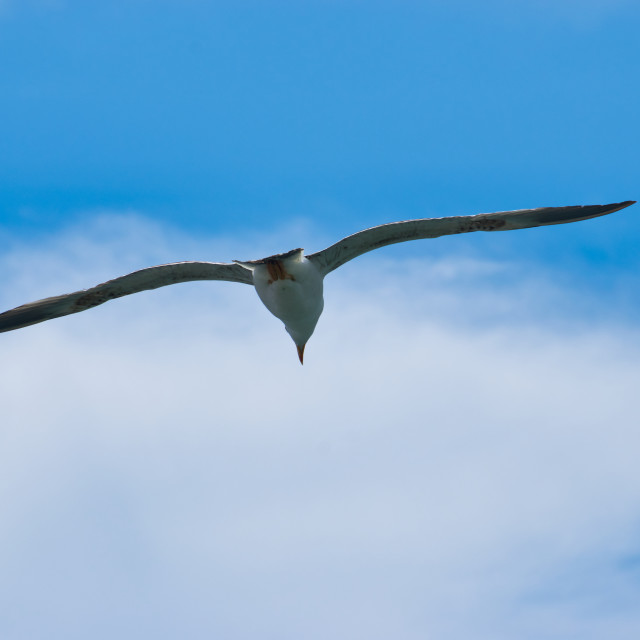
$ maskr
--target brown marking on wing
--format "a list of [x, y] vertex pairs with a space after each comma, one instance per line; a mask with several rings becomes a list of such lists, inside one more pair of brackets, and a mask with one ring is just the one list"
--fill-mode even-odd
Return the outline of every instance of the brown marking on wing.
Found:
[[284, 264], [281, 260], [274, 260], [268, 259], [264, 261], [271, 279], [268, 280], [268, 284], [272, 284], [274, 282], [278, 280], [290, 279], [294, 281], [295, 279], [291, 274], [287, 273]]
[[502, 219], [488, 219], [475, 220], [471, 220], [460, 223], [456, 230], [456, 233], [462, 233], [478, 231], [493, 231], [506, 225], [506, 221]]
[[94, 292], [89, 292], [77, 299], [74, 304], [74, 307], [79, 311], [100, 305], [108, 301], [122, 296], [123, 294], [112, 291], [92, 291]]

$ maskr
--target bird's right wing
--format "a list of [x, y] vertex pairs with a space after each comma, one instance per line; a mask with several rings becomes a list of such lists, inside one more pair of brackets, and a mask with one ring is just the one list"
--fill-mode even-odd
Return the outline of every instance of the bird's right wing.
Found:
[[307, 256], [308, 260], [315, 264], [323, 276], [356, 257], [369, 251], [392, 244], [412, 240], [432, 238], [448, 235], [479, 231], [502, 231], [565, 223], [589, 219], [617, 211], [631, 205], [634, 201], [602, 205], [557, 207], [510, 211], [467, 216], [421, 219], [386, 224], [361, 231], [345, 238], [323, 250]]
[[47, 298], [18, 307], [0, 314], [0, 332], [5, 332], [59, 317], [83, 311], [113, 299], [143, 291], [184, 282], [202, 280], [223, 280], [249, 284], [253, 284], [252, 271], [237, 264], [200, 262], [179, 262], [146, 268], [106, 282], [89, 289], [54, 297]]

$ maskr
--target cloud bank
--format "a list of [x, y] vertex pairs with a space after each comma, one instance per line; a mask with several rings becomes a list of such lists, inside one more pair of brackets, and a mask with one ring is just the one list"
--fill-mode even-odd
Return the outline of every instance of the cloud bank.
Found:
[[[247, 285], [197, 282], [132, 296], [81, 314], [2, 335], [0, 458], [0, 633], [3, 638], [258, 638], [571, 638], [632, 637], [638, 633], [640, 486], [637, 392], [640, 382], [638, 329], [630, 315], [575, 313], [597, 308], [598, 300], [588, 289], [568, 290], [543, 269], [470, 257], [403, 261], [383, 253], [353, 262], [326, 279], [326, 309], [300, 368], [292, 341]], [[3, 308], [87, 286], [149, 264], [182, 259], [226, 259], [270, 253], [275, 238], [252, 238], [243, 246], [228, 238], [193, 238], [136, 217], [105, 214], [90, 223], [26, 247], [15, 242], [0, 259], [5, 276], [0, 297]], [[281, 230], [286, 242], [302, 229]]]

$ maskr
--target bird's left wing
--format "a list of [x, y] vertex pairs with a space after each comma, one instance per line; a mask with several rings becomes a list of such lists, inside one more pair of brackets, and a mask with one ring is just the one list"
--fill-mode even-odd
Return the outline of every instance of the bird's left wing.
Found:
[[345, 238], [323, 250], [306, 256], [320, 270], [323, 276], [352, 259], [366, 252], [391, 244], [412, 240], [434, 238], [446, 235], [480, 231], [502, 231], [565, 223], [589, 219], [617, 211], [633, 204], [635, 200], [605, 205], [577, 206], [532, 209], [442, 218], [420, 219], [386, 224], [361, 231]]
[[55, 318], [83, 311], [113, 299], [147, 290], [184, 282], [200, 280], [223, 280], [249, 284], [253, 284], [252, 271], [237, 264], [200, 262], [179, 262], [146, 268], [106, 282], [89, 289], [32, 302], [0, 314], [0, 332], [10, 331]]

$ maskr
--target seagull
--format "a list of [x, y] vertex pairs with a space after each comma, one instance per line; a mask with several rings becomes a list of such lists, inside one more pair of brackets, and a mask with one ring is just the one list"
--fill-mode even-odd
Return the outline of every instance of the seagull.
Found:
[[87, 289], [26, 304], [0, 314], [0, 332], [10, 331], [59, 317], [83, 311], [120, 297], [177, 283], [200, 280], [221, 280], [253, 285], [259, 297], [269, 311], [284, 323], [286, 330], [295, 343], [301, 365], [306, 344], [313, 333], [323, 309], [323, 281], [325, 276], [347, 262], [371, 250], [400, 242], [480, 231], [503, 231], [574, 222], [606, 215], [632, 205], [635, 200], [604, 205], [552, 207], [440, 218], [419, 219], [385, 224], [364, 230], [344, 238], [325, 249], [305, 256], [302, 248], [256, 260], [221, 263], [193, 261], [178, 262], [145, 268]]

